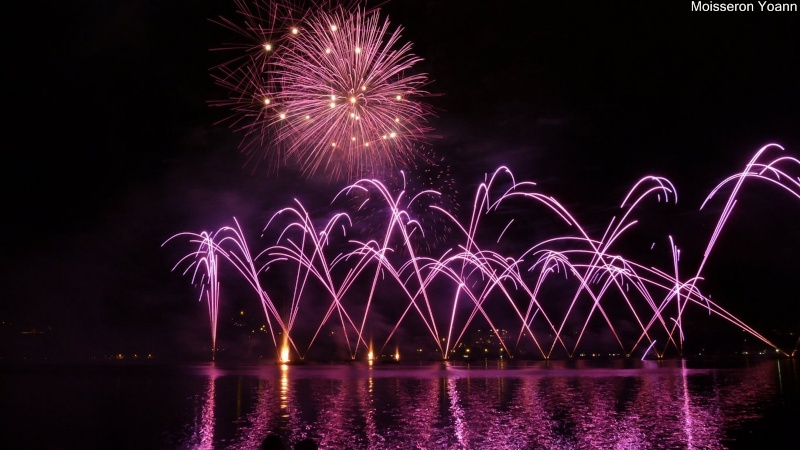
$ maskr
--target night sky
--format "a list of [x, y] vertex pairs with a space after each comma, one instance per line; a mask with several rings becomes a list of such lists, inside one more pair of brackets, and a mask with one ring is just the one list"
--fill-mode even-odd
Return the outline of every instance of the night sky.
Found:
[[[302, 179], [291, 166], [269, 175], [263, 166], [251, 166], [237, 148], [241, 136], [217, 122], [228, 113], [208, 104], [227, 95], [212, 80], [208, 70], [225, 59], [212, 49], [238, 37], [208, 20], [234, 13], [233, 1], [90, 1], [47, 2], [10, 14], [6, 66], [6, 149], [2, 192], [5, 234], [0, 301], [3, 341], [0, 358], [16, 358], [29, 352], [54, 358], [84, 358], [132, 352], [174, 356], [190, 353], [209, 338], [206, 311], [189, 279], [170, 270], [187, 248], [161, 248], [161, 244], [176, 232], [214, 230], [236, 217], [256, 243], [269, 215], [297, 198], [322, 214], [336, 187], [322, 177]], [[772, 141], [786, 147], [785, 155], [800, 158], [800, 13], [692, 13], [691, 2], [522, 2], [512, 5], [470, 0], [394, 0], [380, 7], [424, 60], [417, 69], [430, 75], [431, 104], [437, 109], [430, 148], [449, 163], [466, 211], [482, 175], [506, 164], [518, 178], [534, 181], [597, 232], [605, 227], [629, 188], [644, 175], [666, 176], [678, 189], [678, 205], [665, 206], [667, 213], [643, 219], [640, 226], [664, 239], [672, 235], [683, 252], [684, 275], [694, 271], [723, 205], [724, 195], [700, 212], [702, 200], [724, 178], [741, 170], [759, 147]], [[795, 280], [800, 269], [800, 200], [775, 188], [754, 182], [744, 193], [705, 270], [700, 289], [758, 330], [800, 331], [800, 297]], [[22, 331], [45, 331], [36, 344]]]

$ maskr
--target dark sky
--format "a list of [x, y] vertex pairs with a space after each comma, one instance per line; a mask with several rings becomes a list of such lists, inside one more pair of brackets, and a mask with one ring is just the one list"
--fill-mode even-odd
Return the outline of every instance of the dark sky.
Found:
[[[13, 355], [30, 345], [17, 334], [34, 328], [47, 330], [48, 346], [80, 356], [129, 352], [177, 354], [209, 336], [205, 311], [188, 279], [170, 271], [183, 250], [161, 248], [161, 243], [176, 232], [213, 230], [237, 218], [256, 240], [269, 215], [296, 197], [321, 211], [334, 189], [324, 180], [303, 180], [289, 168], [274, 176], [249, 166], [237, 149], [239, 135], [217, 123], [226, 113], [207, 104], [225, 95], [209, 76], [209, 68], [223, 60], [211, 49], [237, 37], [208, 20], [233, 14], [233, 1], [139, 1], [45, 2], [11, 14], [6, 62], [6, 153], [2, 191], [6, 243], [1, 261], [0, 318], [7, 341], [0, 355]], [[425, 61], [418, 68], [430, 75], [431, 104], [438, 109], [431, 148], [449, 163], [466, 208], [478, 182], [500, 165], [508, 165], [518, 178], [537, 182], [542, 191], [557, 198], [596, 233], [605, 227], [628, 189], [643, 175], [662, 175], [676, 184], [679, 201], [667, 214], [643, 218], [640, 226], [663, 239], [672, 235], [683, 252], [682, 274], [693, 274], [722, 206], [723, 196], [700, 212], [702, 200], [719, 181], [741, 170], [759, 147], [772, 141], [785, 146], [787, 156], [800, 157], [800, 13], [691, 13], [691, 2], [524, 2], [511, 4], [465, 0], [396, 0], [381, 7]], [[776, 188], [756, 184], [746, 191], [707, 266], [700, 289], [757, 327], [799, 330], [800, 301], [794, 280], [800, 270], [800, 200]]]

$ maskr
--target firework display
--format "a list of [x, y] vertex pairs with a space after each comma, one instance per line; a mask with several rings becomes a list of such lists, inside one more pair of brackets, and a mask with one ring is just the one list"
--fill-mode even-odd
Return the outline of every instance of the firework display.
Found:
[[237, 52], [235, 57], [211, 70], [216, 82], [230, 93], [230, 98], [212, 103], [230, 109], [232, 113], [226, 120], [243, 135], [242, 150], [257, 160], [267, 160], [273, 169], [292, 164], [307, 176], [323, 173], [333, 180], [349, 180], [397, 166], [404, 167], [418, 157], [419, 144], [424, 143], [431, 129], [427, 122], [434, 110], [424, 101], [428, 76], [413, 70], [422, 59], [412, 53], [411, 44], [402, 41], [401, 28], [395, 28], [377, 11], [349, 5], [329, 6], [316, 4], [306, 8], [280, 2], [249, 3], [237, 0], [238, 13], [244, 24], [221, 18], [218, 23], [244, 37], [250, 44], [223, 47]]
[[[330, 326], [336, 328], [351, 359], [384, 352], [409, 323], [426, 331], [426, 344], [443, 360], [453, 356], [476, 328], [487, 330], [506, 358], [521, 354], [543, 359], [578, 356], [592, 338], [604, 333], [619, 354], [639, 357], [681, 354], [687, 334], [682, 325], [687, 308], [699, 308], [732, 324], [779, 352], [787, 353], [703, 293], [697, 287], [707, 260], [746, 182], [760, 181], [775, 185], [800, 201], [800, 160], [791, 156], [766, 157], [784, 148], [771, 143], [757, 151], [743, 171], [724, 179], [705, 200], [711, 203], [724, 187], [731, 191], [694, 276], [681, 278], [678, 245], [668, 235], [671, 269], [661, 269], [641, 262], [618, 250], [624, 238], [637, 224], [635, 213], [651, 200], [677, 202], [677, 192], [668, 179], [648, 176], [636, 183], [621, 204], [620, 215], [612, 218], [601, 236], [593, 236], [560, 201], [537, 190], [535, 182], [517, 181], [506, 167], [499, 168], [477, 187], [470, 218], [463, 224], [449, 210], [436, 206], [437, 192], [429, 189], [414, 193], [390, 190], [378, 179], [361, 179], [347, 186], [335, 197], [361, 196], [353, 211], [342, 210], [323, 222], [311, 217], [300, 202], [277, 211], [263, 231], [275, 241], [257, 255], [250, 253], [239, 224], [209, 233], [180, 233], [169, 240], [187, 239], [197, 247], [177, 264], [196, 274], [217, 269], [216, 258], [231, 265], [245, 278], [262, 307], [277, 354], [302, 359], [309, 355]], [[531, 230], [515, 226], [513, 216], [503, 228], [485, 228], [483, 223], [499, 213], [506, 204], [521, 200], [528, 208], [550, 211], [555, 222], [569, 232], [536, 241]], [[432, 198], [425, 210], [434, 210], [453, 228], [457, 241], [431, 252], [414, 243], [414, 236], [430, 235], [413, 212], [426, 196]], [[351, 215], [371, 201], [386, 211], [379, 226], [371, 227], [367, 235], [354, 234]], [[267, 271], [290, 273], [291, 289], [277, 292], [274, 284], [263, 281]], [[514, 239], [514, 253], [501, 253], [497, 248], [505, 240]], [[314, 326], [299, 331], [298, 320]], [[374, 327], [372, 322], [389, 323], [385, 328]], [[212, 288], [217, 276], [207, 277]]]
[[[728, 188], [731, 193], [692, 275], [686, 278], [675, 237], [657, 236], [667, 244], [669, 268], [662, 269], [652, 262], [654, 241], [646, 258], [632, 256], [631, 230], [640, 223], [634, 216], [651, 200], [677, 202], [676, 188], [667, 178], [647, 176], [634, 185], [604, 229], [583, 226], [567, 207], [529, 181], [519, 181], [502, 165], [477, 186], [469, 211], [460, 199], [449, 164], [429, 146], [433, 108], [426, 103], [428, 76], [415, 71], [422, 60], [379, 9], [369, 9], [357, 3], [333, 4], [315, 0], [305, 5], [284, 0], [234, 0], [237, 19], [220, 18], [215, 22], [246, 41], [223, 45], [219, 50], [234, 56], [211, 70], [215, 81], [229, 96], [212, 104], [231, 111], [223, 121], [242, 135], [241, 149], [256, 161], [266, 161], [273, 170], [289, 166], [308, 177], [319, 176], [346, 186], [333, 197], [325, 217], [314, 217], [300, 200], [275, 212], [263, 230], [262, 238], [271, 240], [265, 249], [253, 254], [238, 220], [213, 232], [179, 232], [166, 242], [186, 240], [194, 247], [175, 265], [191, 275], [208, 305], [215, 355], [220, 294], [218, 267], [223, 263], [241, 275], [259, 301], [276, 360], [313, 358], [318, 347], [334, 345], [349, 359], [387, 355], [398, 361], [400, 341], [414, 347], [419, 354], [446, 360], [467, 354], [477, 341], [494, 357], [573, 358], [600, 346], [617, 355], [660, 358], [671, 354], [684, 355], [686, 309], [700, 309], [735, 326], [783, 355], [789, 354], [700, 290], [708, 259], [746, 184], [759, 179], [800, 198], [800, 160], [791, 156], [767, 157], [783, 147], [771, 143], [758, 150], [743, 170], [722, 181], [708, 196], [701, 209]], [[543, 209], [552, 220], [543, 227]]]

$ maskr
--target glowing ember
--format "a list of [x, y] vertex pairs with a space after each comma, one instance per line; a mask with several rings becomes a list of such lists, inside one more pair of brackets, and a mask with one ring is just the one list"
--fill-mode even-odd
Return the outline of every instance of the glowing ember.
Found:
[[280, 362], [282, 363], [286, 363], [290, 362], [289, 355], [289, 350], [288, 346], [284, 346], [281, 350], [280, 357]]

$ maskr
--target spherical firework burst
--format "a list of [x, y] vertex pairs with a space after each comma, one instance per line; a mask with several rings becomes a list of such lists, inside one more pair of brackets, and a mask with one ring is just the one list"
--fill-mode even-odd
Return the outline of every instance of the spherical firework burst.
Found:
[[423, 141], [430, 129], [426, 122], [432, 113], [431, 107], [420, 99], [426, 96], [427, 75], [410, 71], [422, 59], [411, 53], [411, 43], [401, 43], [401, 28], [392, 29], [388, 20], [382, 18], [377, 10], [367, 11], [355, 7], [313, 8], [303, 12], [278, 3], [255, 7], [237, 1], [240, 12], [245, 18], [245, 26], [237, 27], [227, 19], [219, 22], [258, 43], [249, 47], [233, 47], [246, 50], [245, 55], [215, 68], [217, 82], [232, 93], [229, 99], [215, 104], [231, 107], [234, 114], [229, 118], [244, 135], [242, 150], [280, 164], [287, 162], [297, 163], [305, 175], [323, 172], [333, 179], [347, 179], [378, 171], [411, 161], [415, 156], [415, 145]]

